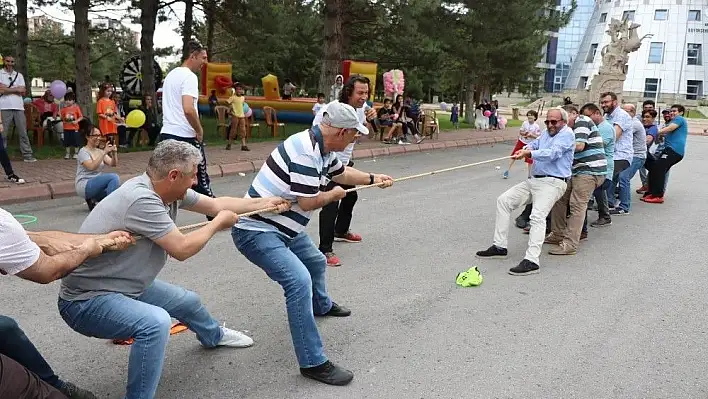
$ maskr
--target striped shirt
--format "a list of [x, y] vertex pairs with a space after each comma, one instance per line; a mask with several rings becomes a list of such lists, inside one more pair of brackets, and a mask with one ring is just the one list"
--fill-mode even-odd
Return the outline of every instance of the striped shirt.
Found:
[[291, 209], [280, 214], [266, 213], [240, 218], [235, 227], [240, 229], [260, 231], [271, 231], [280, 233], [292, 238], [296, 236], [306, 228], [313, 211], [304, 211], [297, 203], [297, 197], [316, 197], [327, 182], [327, 175], [336, 176], [344, 172], [345, 168], [334, 152], [325, 153], [323, 149], [323, 139], [319, 127], [313, 127], [312, 129], [300, 132], [289, 137], [274, 150], [267, 159], [254, 179], [244, 198], [280, 197], [293, 203]]
[[607, 162], [604, 149], [603, 139], [595, 123], [588, 116], [580, 115], [576, 120], [574, 126], [575, 142], [585, 144], [585, 149], [580, 152], [575, 151], [573, 163], [573, 175], [597, 175], [604, 176], [607, 172]]

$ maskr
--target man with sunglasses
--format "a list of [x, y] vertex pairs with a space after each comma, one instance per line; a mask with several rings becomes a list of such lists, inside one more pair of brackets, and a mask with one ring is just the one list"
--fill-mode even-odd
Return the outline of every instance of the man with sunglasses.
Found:
[[[360, 243], [363, 237], [350, 231], [351, 222], [353, 215], [353, 210], [358, 198], [357, 192], [352, 191], [339, 201], [334, 201], [324, 206], [319, 213], [319, 230], [320, 242], [319, 249], [327, 257], [327, 265], [334, 267], [341, 266], [340, 260], [333, 250], [333, 242], [337, 241], [353, 243]], [[335, 102], [349, 105], [356, 109], [359, 122], [363, 125], [377, 117], [377, 112], [366, 103], [369, 97], [370, 89], [369, 79], [360, 75], [353, 75], [347, 81], [340, 92], [340, 97]], [[355, 143], [350, 143], [344, 150], [336, 153], [339, 160], [348, 167], [354, 167], [352, 159]], [[318, 126], [321, 122], [329, 104], [320, 108], [313, 121], [313, 126]], [[332, 190], [335, 186], [339, 186], [346, 190], [354, 186], [337, 184], [333, 179], [326, 186], [325, 191]]]
[[282, 286], [285, 294], [289, 325], [296, 356], [303, 376], [331, 385], [347, 385], [353, 378], [353, 373], [330, 362], [324, 353], [323, 345], [314, 316], [346, 317], [352, 314], [350, 310], [333, 302], [327, 292], [326, 281], [327, 260], [305, 231], [313, 212], [332, 202], [342, 200], [347, 194], [341, 186], [335, 186], [329, 191], [321, 191], [330, 178], [339, 184], [349, 186], [375, 184], [387, 187], [393, 183], [392, 178], [386, 175], [366, 173], [344, 165], [335, 152], [344, 151], [360, 134], [367, 135], [369, 130], [361, 123], [356, 110], [350, 105], [334, 101], [329, 104], [319, 125], [290, 136], [273, 151], [263, 165], [246, 194], [246, 198], [267, 198], [277, 195], [293, 203], [291, 210], [280, 214], [265, 213], [241, 218], [232, 230], [233, 240], [238, 250], [249, 260]]
[[[24, 111], [24, 106], [23, 97], [26, 93], [25, 81], [23, 75], [14, 69], [15, 61], [13, 56], [8, 55], [3, 58], [3, 67], [0, 71], [0, 112], [2, 119], [0, 122], [3, 125], [4, 135], [9, 134], [11, 125], [14, 125], [16, 133], [18, 134], [20, 141], [20, 149], [25, 162], [36, 162], [27, 132], [26, 119]], [[2, 136], [2, 147], [6, 148], [6, 136]], [[12, 182], [19, 183], [9, 175], [8, 177]]]
[[547, 110], [546, 129], [538, 138], [512, 156], [518, 160], [529, 157], [533, 159], [532, 177], [514, 186], [498, 197], [493, 245], [487, 249], [476, 253], [476, 257], [484, 259], [506, 258], [508, 253], [507, 248], [509, 227], [512, 211], [531, 202], [533, 207], [530, 217], [530, 227], [528, 246], [525, 257], [517, 266], [510, 269], [509, 275], [526, 275], [538, 273], [541, 250], [546, 234], [546, 218], [558, 199], [562, 197], [567, 188], [567, 183], [572, 174], [571, 169], [576, 145], [574, 132], [568, 125], [568, 113], [560, 107]]

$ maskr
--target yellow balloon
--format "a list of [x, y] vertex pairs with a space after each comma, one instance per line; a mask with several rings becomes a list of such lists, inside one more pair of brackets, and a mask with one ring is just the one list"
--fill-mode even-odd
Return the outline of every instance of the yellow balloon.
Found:
[[146, 120], [146, 117], [143, 111], [137, 109], [132, 111], [127, 115], [126, 120], [126, 125], [130, 128], [139, 128], [143, 126]]

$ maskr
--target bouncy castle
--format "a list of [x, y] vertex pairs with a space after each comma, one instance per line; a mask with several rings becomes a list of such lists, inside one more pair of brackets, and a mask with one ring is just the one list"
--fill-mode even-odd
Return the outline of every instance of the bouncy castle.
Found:
[[[257, 119], [264, 119], [263, 107], [268, 106], [276, 109], [278, 121], [302, 124], [311, 124], [314, 117], [312, 109], [317, 100], [316, 98], [300, 98], [296, 97], [290, 100], [281, 100], [280, 85], [277, 77], [269, 73], [261, 79], [265, 96], [247, 96], [246, 101]], [[209, 111], [208, 99], [213, 89], [221, 105], [225, 104], [230, 94], [229, 89], [233, 84], [231, 80], [232, 70], [231, 64], [221, 63], [208, 63], [203, 66], [201, 74], [199, 106], [200, 113], [205, 113]], [[377, 63], [346, 60], [342, 64], [342, 74], [345, 81], [349, 76], [357, 74], [367, 77], [371, 82], [370, 101], [374, 98], [377, 71]]]

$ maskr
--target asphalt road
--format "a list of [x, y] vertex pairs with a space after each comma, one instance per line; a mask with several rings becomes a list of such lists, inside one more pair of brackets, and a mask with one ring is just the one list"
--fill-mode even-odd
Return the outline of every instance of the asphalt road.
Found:
[[[496, 196], [525, 176], [524, 165], [516, 164], [508, 181], [490, 164], [405, 182], [386, 190], [362, 190], [352, 229], [364, 236], [363, 244], [334, 244], [344, 266], [328, 270], [329, 290], [334, 300], [353, 309], [353, 317], [318, 321], [329, 358], [355, 372], [355, 380], [348, 387], [331, 387], [299, 377], [287, 325], [283, 295], [279, 286], [237, 252], [228, 233], [219, 233], [199, 255], [183, 263], [169, 261], [160, 278], [197, 291], [210, 311], [230, 327], [247, 330], [257, 343], [253, 348], [203, 350], [190, 332], [172, 336], [157, 397], [162, 398], [692, 398], [708, 396], [705, 362], [708, 357], [706, 312], [708, 272], [704, 236], [708, 187], [702, 173], [708, 160], [708, 137], [690, 137], [689, 156], [672, 171], [665, 205], [651, 205], [635, 200], [631, 216], [616, 217], [611, 228], [593, 229], [575, 257], [542, 256], [540, 274], [520, 278], [506, 274], [523, 256], [527, 237], [512, 227], [508, 260], [476, 260], [474, 252], [491, 244]], [[103, 398], [120, 398], [124, 389], [129, 348], [82, 336], [68, 329], [56, 310], [57, 283], [45, 286], [3, 277], [0, 312], [16, 318], [61, 377], [93, 390]], [[357, 166], [363, 170], [384, 172], [397, 177], [499, 157], [511, 151], [509, 144], [490, 147], [457, 149], [362, 161]], [[6, 207], [13, 213], [28, 213], [39, 217], [31, 229], [61, 229], [76, 231], [87, 211], [81, 199], [71, 199]], [[486, 281], [478, 288], [460, 288], [453, 283], [457, 273], [479, 264]], [[213, 190], [220, 195], [243, 195], [252, 176], [218, 180]], [[202, 221], [202, 217], [182, 212], [179, 225]], [[317, 240], [316, 216], [308, 231]]]

